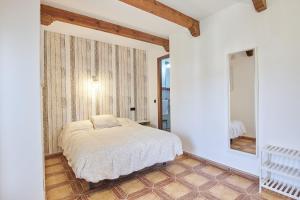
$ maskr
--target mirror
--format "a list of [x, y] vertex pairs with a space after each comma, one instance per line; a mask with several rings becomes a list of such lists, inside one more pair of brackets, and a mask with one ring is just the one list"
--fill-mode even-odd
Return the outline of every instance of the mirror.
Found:
[[256, 62], [255, 49], [249, 49], [249, 50], [237, 52], [238, 53], [229, 54], [229, 97], [230, 101], [229, 106], [229, 136], [230, 148], [234, 150], [245, 152], [245, 153], [256, 154], [257, 149], [256, 146], [257, 131], [256, 124], [256, 103], [257, 95], [256, 82], [257, 78], [256, 73]]

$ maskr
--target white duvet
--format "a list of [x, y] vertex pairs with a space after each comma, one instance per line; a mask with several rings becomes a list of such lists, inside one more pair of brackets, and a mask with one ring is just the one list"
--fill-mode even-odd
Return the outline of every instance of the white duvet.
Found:
[[161, 163], [173, 160], [177, 155], [181, 155], [183, 153], [180, 139], [174, 134], [148, 127], [140, 125], [130, 120], [122, 120], [122, 126], [97, 130], [77, 130], [72, 132], [62, 131], [60, 143], [64, 154], [73, 170], [77, 178], [85, 179], [86, 181], [95, 183], [107, 179], [114, 179], [123, 175], [127, 175], [131, 173], [153, 165], [157, 163]]
[[242, 121], [234, 120], [232, 120], [230, 124], [229, 129], [230, 139], [233, 139], [243, 135], [246, 133], [246, 129]]

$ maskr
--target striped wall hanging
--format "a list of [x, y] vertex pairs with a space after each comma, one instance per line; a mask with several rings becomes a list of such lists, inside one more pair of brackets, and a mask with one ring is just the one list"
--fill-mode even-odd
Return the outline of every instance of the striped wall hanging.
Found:
[[[63, 126], [68, 122], [89, 119], [91, 115], [106, 114], [113, 114], [118, 117], [126, 117], [138, 121], [149, 120], [148, 95], [147, 58], [145, 51], [101, 42], [57, 33], [44, 31], [42, 45], [43, 46], [42, 72], [41, 76], [42, 82], [43, 114], [44, 148], [45, 154], [49, 154], [56, 153], [61, 151], [58, 144], [59, 136]], [[99, 88], [93, 89], [93, 78], [99, 81]], [[130, 111], [131, 107], [135, 107], [135, 111]]]

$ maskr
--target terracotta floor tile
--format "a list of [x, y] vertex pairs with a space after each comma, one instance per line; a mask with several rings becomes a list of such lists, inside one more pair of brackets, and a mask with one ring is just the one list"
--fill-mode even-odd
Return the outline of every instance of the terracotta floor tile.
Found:
[[172, 164], [166, 167], [166, 169], [167, 171], [175, 175], [179, 174], [185, 171], [186, 169], [183, 167], [179, 165], [175, 164]]
[[169, 178], [168, 176], [163, 173], [159, 171], [155, 171], [150, 173], [149, 173], [144, 176], [145, 178], [151, 182], [151, 183], [156, 184]]
[[244, 139], [242, 138], [238, 140], [241, 142], [242, 142], [250, 144], [252, 143], [252, 141], [248, 139]]
[[213, 196], [219, 199], [226, 200], [233, 200], [237, 198], [240, 194], [239, 192], [235, 191], [230, 188], [220, 184], [217, 185], [209, 189], [209, 193]]
[[[67, 200], [72, 199], [85, 200], [89, 199], [104, 200], [117, 200], [121, 199], [132, 200], [155, 200], [164, 199], [170, 196], [174, 199], [182, 198], [190, 200], [209, 200], [213, 197], [223, 200], [239, 198], [243, 198], [243, 200], [282, 200], [289, 199], [269, 192], [264, 192], [261, 194], [257, 194], [258, 190], [258, 184], [254, 184], [252, 180], [236, 175], [225, 176], [221, 179], [217, 179], [212, 182], [211, 177], [220, 177], [219, 175], [224, 174], [223, 170], [210, 165], [197, 169], [195, 173], [188, 170], [188, 166], [193, 167], [199, 165], [193, 159], [187, 156], [180, 157], [180, 159], [165, 166], [154, 168], [151, 172], [147, 173], [145, 171], [140, 174], [141, 180], [138, 179], [134, 176], [128, 176], [125, 182], [119, 181], [114, 181], [104, 187], [89, 191], [81, 188], [87, 186], [87, 183], [68, 174], [72, 171], [71, 167], [65, 166], [65, 159], [62, 155], [49, 159], [45, 159], [49, 166], [45, 168], [46, 178], [47, 200]], [[154, 189], [155, 193], [141, 181], [146, 181], [162, 185]], [[178, 176], [172, 180], [165, 172]], [[240, 192], [247, 190], [247, 195]], [[193, 197], [199, 192], [198, 197]], [[193, 184], [194, 189], [190, 188]]]
[[240, 138], [242, 137], [239, 137], [232, 140], [231, 148], [237, 150], [242, 151], [247, 153], [256, 154], [256, 142], [255, 140]]
[[158, 196], [154, 193], [148, 193], [140, 197], [134, 198], [134, 200], [160, 200], [160, 197]]
[[163, 187], [162, 190], [171, 197], [175, 199], [177, 199], [181, 197], [182, 197], [190, 192], [191, 192], [191, 190], [182, 184], [178, 182], [173, 182]]
[[233, 145], [232, 143], [231, 148], [236, 149], [240, 148], [240, 145], [234, 144]]
[[259, 195], [262, 199], [266, 200], [264, 199], [269, 200], [288, 200], [289, 198], [281, 196], [279, 196], [279, 195], [269, 191], [264, 191]]
[[232, 175], [225, 179], [226, 182], [238, 187], [239, 187], [245, 190], [251, 186], [254, 182], [248, 179], [235, 175]]
[[128, 181], [127, 181], [121, 184], [120, 187], [123, 191], [124, 192], [129, 195], [134, 193], [140, 191], [145, 188], [145, 185], [143, 183], [136, 179]]
[[63, 185], [52, 189], [47, 192], [47, 199], [50, 200], [57, 200], [72, 196], [73, 195], [73, 191], [71, 185]]
[[240, 150], [253, 154], [257, 153], [256, 152], [256, 149], [251, 148], [249, 147], [250, 148], [244, 148]]
[[59, 173], [61, 174], [50, 175], [52, 176], [46, 176], [46, 185], [49, 186], [57, 184], [62, 183], [69, 180], [67, 174], [63, 173]]
[[112, 190], [103, 190], [105, 191], [100, 191], [93, 193], [89, 194], [88, 199], [91, 200], [116, 200], [118, 199], [114, 194]]
[[192, 173], [188, 175], [183, 177], [184, 180], [192, 185], [196, 187], [198, 187], [208, 182], [210, 180], [205, 177], [200, 175], [199, 175], [195, 173]]
[[240, 140], [236, 142], [236, 144], [243, 145], [249, 145], [252, 143], [250, 141], [242, 139], [238, 139]]
[[223, 173], [224, 173], [224, 171], [218, 168], [214, 167], [210, 165], [208, 165], [201, 169], [202, 172], [203, 170], [203, 172], [212, 176], [217, 176]]
[[57, 164], [61, 162], [61, 159], [60, 158], [54, 157], [55, 158], [46, 159], [45, 162], [46, 167], [47, 166]]
[[200, 195], [194, 199], [192, 200], [206, 200], [208, 199]]
[[187, 166], [192, 167], [194, 167], [198, 165], [202, 163], [194, 159], [188, 158], [186, 159], [185, 159], [181, 161], [179, 161]]
[[57, 173], [57, 172], [61, 172], [65, 171], [64, 166], [61, 164], [57, 164], [59, 165], [49, 166], [51, 167], [46, 167], [46, 174]]

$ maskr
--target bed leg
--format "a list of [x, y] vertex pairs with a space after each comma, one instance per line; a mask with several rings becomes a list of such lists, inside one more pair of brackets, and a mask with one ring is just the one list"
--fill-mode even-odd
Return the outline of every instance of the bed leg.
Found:
[[103, 180], [97, 183], [88, 182], [88, 189], [91, 190], [95, 189], [96, 188], [102, 188], [108, 186], [109, 183], [111, 183], [107, 180]]
[[96, 188], [96, 184], [89, 182], [88, 183], [88, 189], [91, 190]]

